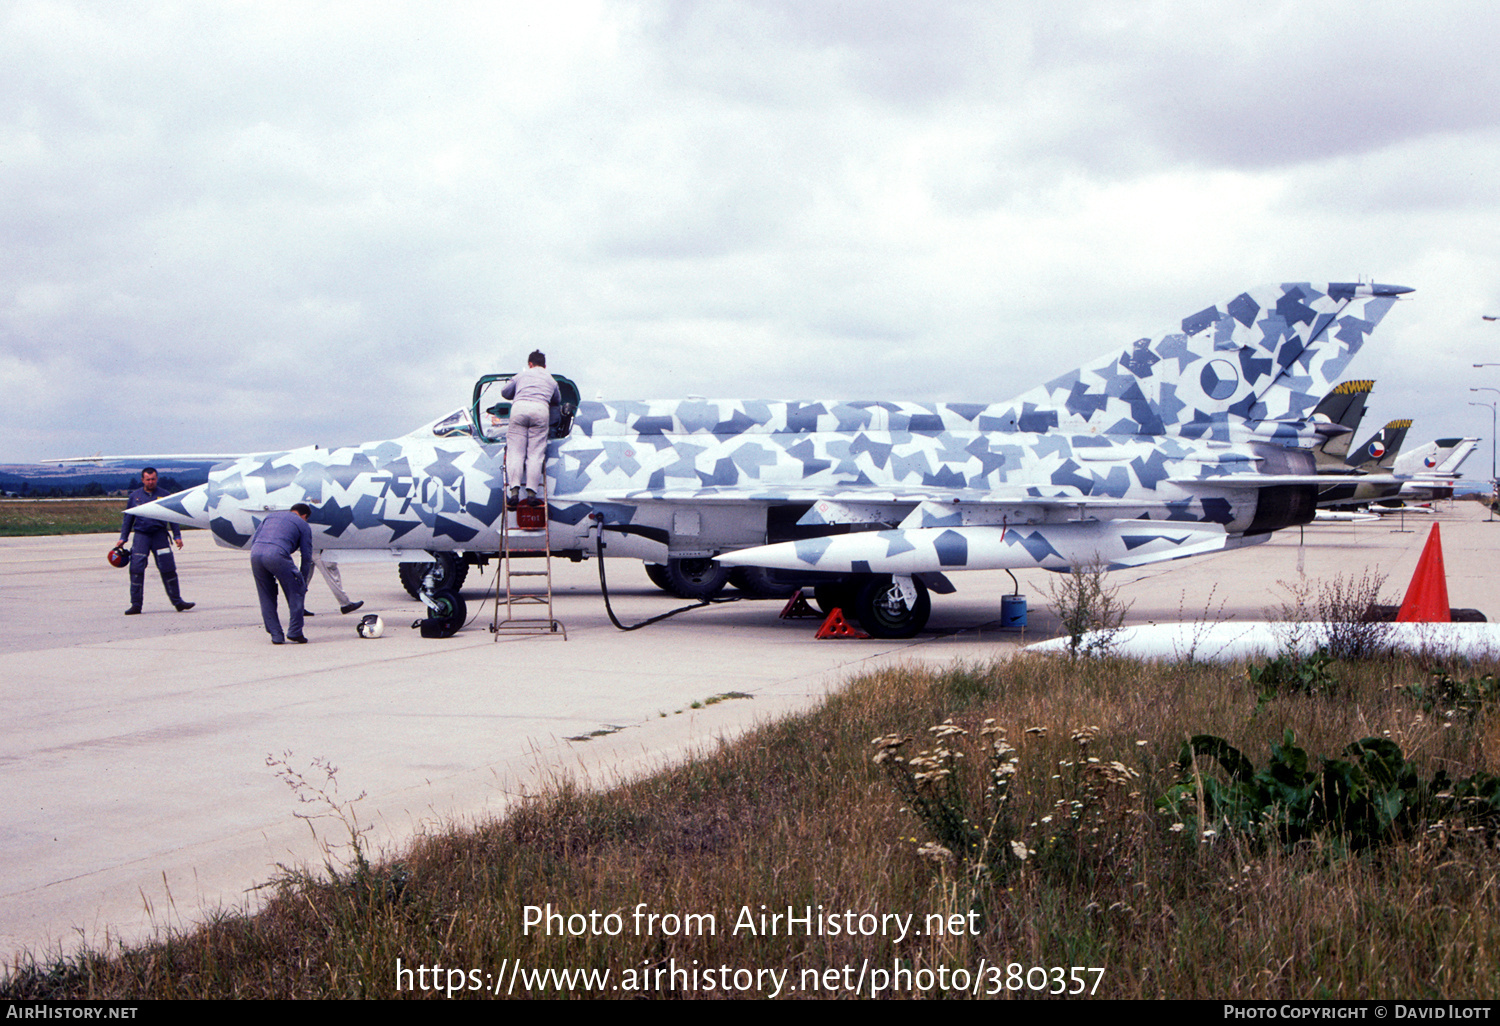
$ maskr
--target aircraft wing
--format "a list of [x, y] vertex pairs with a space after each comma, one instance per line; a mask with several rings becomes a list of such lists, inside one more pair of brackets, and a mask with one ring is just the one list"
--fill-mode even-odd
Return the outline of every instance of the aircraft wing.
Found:
[[[1141, 508], [1142, 499], [1091, 496], [1076, 489], [1045, 487], [1018, 488], [1010, 491], [987, 491], [930, 487], [908, 490], [849, 487], [833, 488], [810, 486], [768, 486], [760, 488], [720, 487], [642, 490], [616, 493], [603, 498], [588, 496], [584, 500], [628, 504], [651, 502], [730, 503], [813, 504], [815, 513], [818, 506], [879, 507], [889, 512], [926, 503], [1004, 507], [1076, 508], [1082, 506], [1105, 508]], [[847, 520], [803, 519], [804, 524], [852, 522]]]
[[126, 462], [130, 463], [184, 461], [211, 462], [223, 462], [241, 458], [247, 454], [240, 453], [228, 454], [217, 453], [157, 454], [121, 455], [106, 455], [98, 454], [91, 456], [49, 459], [38, 461], [43, 464], [63, 465], [82, 464], [100, 464], [110, 462]]
[[[1118, 569], [1230, 549], [1265, 539], [1231, 534], [1220, 524], [1170, 519], [1166, 508], [1157, 519], [1136, 519], [1141, 508], [1165, 507], [1162, 498], [1096, 497], [1063, 487], [1027, 487], [1008, 492], [931, 488], [907, 490], [853, 488], [794, 487], [757, 489], [717, 488], [621, 492], [607, 500], [628, 505], [646, 503], [810, 503], [798, 525], [888, 525], [886, 530], [860, 530], [750, 547], [720, 554], [717, 562], [727, 566], [753, 566], [836, 573], [920, 574], [938, 569], [1012, 569], [1042, 567], [1057, 570], [1094, 563]], [[1321, 482], [1314, 476], [1243, 475], [1230, 478], [1188, 479], [1184, 482], [1213, 489]], [[1034, 522], [1053, 510], [1073, 514], [1065, 521]], [[1114, 516], [1130, 510], [1130, 519]]]
[[1335, 483], [1386, 485], [1402, 483], [1410, 479], [1389, 474], [1378, 474], [1346, 473], [1339, 470], [1313, 475], [1233, 475], [1209, 478], [1172, 478], [1169, 482], [1185, 486], [1194, 485], [1216, 488], [1258, 488], [1282, 485], [1310, 485], [1325, 486]]
[[[718, 504], [757, 503], [786, 504], [809, 503], [811, 507], [798, 524], [896, 523], [909, 517], [915, 510], [925, 510], [923, 523], [902, 526], [934, 526], [932, 519], [962, 511], [969, 516], [986, 516], [985, 522], [1017, 521], [1025, 510], [1134, 510], [1174, 504], [1181, 500], [1152, 495], [1098, 496], [1067, 486], [1025, 486], [1007, 490], [982, 490], [925, 486], [907, 489], [765, 485], [751, 488], [732, 486], [620, 491], [601, 496], [579, 495], [581, 501], [625, 504], [662, 503]], [[1282, 486], [1324, 486], [1347, 475], [1311, 474], [1229, 474], [1213, 476], [1186, 476], [1165, 478], [1186, 492], [1257, 489]], [[1388, 474], [1351, 474], [1346, 477], [1362, 484], [1395, 484], [1405, 480]]]

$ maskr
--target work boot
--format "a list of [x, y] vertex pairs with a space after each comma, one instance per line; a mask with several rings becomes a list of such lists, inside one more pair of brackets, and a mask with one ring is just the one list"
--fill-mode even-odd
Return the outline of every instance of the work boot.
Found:
[[184, 612], [193, 608], [197, 604], [193, 602], [179, 601], [174, 605], [178, 612]]
[[130, 616], [131, 615], [137, 615], [141, 614], [142, 610], [141, 606], [137, 605], [132, 605], [124, 611], [124, 615]]
[[531, 506], [541, 505], [541, 503], [534, 489], [528, 487], [526, 490], [526, 505]]
[[513, 510], [517, 508], [519, 501], [519, 487], [512, 487], [509, 491], [507, 496], [506, 503], [508, 509]]

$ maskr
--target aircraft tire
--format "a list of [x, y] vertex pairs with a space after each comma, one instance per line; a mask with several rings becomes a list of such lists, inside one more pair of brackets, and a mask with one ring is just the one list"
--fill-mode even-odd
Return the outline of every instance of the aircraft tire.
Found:
[[655, 586], [664, 591], [672, 592], [671, 580], [666, 565], [647, 562], [644, 566], [647, 577]]
[[399, 564], [398, 571], [402, 585], [413, 599], [418, 599], [426, 575], [435, 562], [438, 568], [435, 584], [435, 589], [449, 588], [456, 592], [463, 586], [469, 567], [458, 554], [447, 552], [433, 553], [434, 560], [429, 562], [404, 562]]
[[463, 627], [467, 617], [466, 603], [457, 591], [445, 588], [434, 591], [432, 598], [437, 607], [429, 612], [431, 618], [440, 621], [443, 635], [450, 636]]
[[813, 589], [814, 600], [820, 610], [826, 615], [832, 613], [834, 609], [840, 609], [852, 614], [860, 591], [860, 582], [846, 579], [817, 585]]
[[669, 583], [668, 591], [684, 599], [703, 601], [713, 598], [725, 587], [729, 577], [729, 570], [708, 558], [693, 558], [689, 559], [670, 559], [665, 566]]
[[931, 604], [927, 589], [919, 578], [912, 578], [917, 600], [909, 606], [889, 575], [875, 575], [860, 591], [855, 603], [855, 613], [861, 627], [873, 637], [884, 639], [902, 639], [914, 637], [926, 624], [930, 616]]
[[774, 579], [773, 571], [762, 567], [735, 567], [729, 570], [728, 583], [736, 589], [753, 597], [770, 599], [790, 597], [798, 588], [794, 585], [784, 585]]

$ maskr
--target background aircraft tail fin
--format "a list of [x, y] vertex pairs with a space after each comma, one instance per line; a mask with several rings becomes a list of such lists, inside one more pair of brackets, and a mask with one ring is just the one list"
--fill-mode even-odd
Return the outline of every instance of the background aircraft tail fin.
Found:
[[1326, 395], [1313, 412], [1312, 419], [1315, 429], [1323, 439], [1312, 448], [1317, 467], [1341, 468], [1350, 450], [1352, 439], [1368, 407], [1368, 400], [1374, 384], [1373, 380], [1363, 379], [1342, 382]]
[[1345, 461], [1347, 465], [1368, 472], [1390, 469], [1395, 463], [1412, 421], [1408, 419], [1391, 420], [1363, 445], [1349, 454]]

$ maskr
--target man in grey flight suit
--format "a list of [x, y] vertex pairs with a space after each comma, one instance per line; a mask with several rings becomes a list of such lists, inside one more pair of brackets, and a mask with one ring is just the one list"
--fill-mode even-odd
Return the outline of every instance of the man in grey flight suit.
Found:
[[[312, 539], [307, 520], [310, 515], [310, 506], [297, 502], [289, 511], [270, 512], [261, 523], [253, 536], [250, 550], [252, 571], [256, 584], [264, 625], [274, 644], [280, 645], [289, 640], [297, 644], [306, 643], [303, 624], [306, 587], [312, 571]], [[289, 609], [288, 631], [283, 635], [277, 605], [277, 585], [286, 596]], [[301, 553], [300, 571], [293, 566], [292, 554], [295, 550]]]
[[524, 482], [528, 503], [539, 502], [537, 491], [541, 489], [553, 408], [561, 406], [560, 390], [554, 378], [546, 369], [546, 357], [541, 351], [533, 351], [528, 358], [528, 369], [515, 375], [501, 389], [501, 396], [512, 401], [507, 433], [506, 451], [507, 505], [514, 509], [519, 503], [519, 488]]
[[141, 474], [142, 487], [133, 491], [128, 498], [117, 548], [122, 548], [134, 533], [130, 559], [130, 605], [124, 615], [136, 615], [142, 612], [145, 572], [148, 561], [154, 557], [169, 600], [178, 612], [184, 612], [194, 607], [195, 603], [184, 601], [180, 594], [178, 577], [169, 540], [169, 527], [172, 540], [180, 551], [183, 544], [179, 525], [129, 513], [131, 508], [152, 502], [162, 497], [157, 491], [158, 473], [154, 467], [145, 467]]

